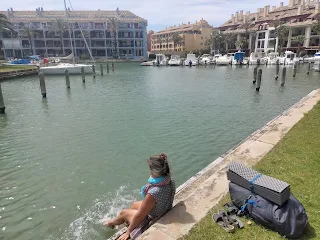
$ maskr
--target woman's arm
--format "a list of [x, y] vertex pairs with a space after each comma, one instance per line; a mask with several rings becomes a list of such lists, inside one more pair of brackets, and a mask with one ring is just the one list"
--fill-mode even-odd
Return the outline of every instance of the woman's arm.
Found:
[[138, 211], [133, 218], [128, 228], [128, 231], [129, 233], [143, 221], [145, 217], [149, 214], [156, 204], [156, 200], [155, 199], [151, 194], [147, 194], [145, 198], [142, 202]]

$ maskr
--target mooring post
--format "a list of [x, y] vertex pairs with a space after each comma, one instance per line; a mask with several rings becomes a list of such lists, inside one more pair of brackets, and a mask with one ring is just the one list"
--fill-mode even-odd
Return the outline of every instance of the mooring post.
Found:
[[310, 74], [311, 64], [309, 61], [308, 65], [308, 69], [307, 74]]
[[107, 73], [109, 73], [109, 64], [107, 62]]
[[1, 82], [0, 84], [0, 114], [4, 114], [5, 112], [5, 108], [3, 96], [1, 86]]
[[84, 67], [81, 67], [81, 71], [82, 81], [85, 82], [85, 74]]
[[257, 65], [254, 69], [253, 76], [253, 80], [254, 78], [253, 83], [254, 84], [255, 84], [257, 79], [257, 74], [258, 68]]
[[40, 85], [41, 93], [44, 99], [45, 97], [46, 99], [46, 91], [45, 78], [43, 73], [41, 71], [39, 74]]
[[261, 65], [260, 64], [260, 59], [261, 58], [257, 59], [257, 66]]
[[278, 80], [279, 74], [279, 68], [280, 70], [279, 65], [279, 59], [277, 59], [276, 64], [276, 71], [275, 80]]
[[100, 64], [100, 71], [102, 77], [103, 75], [103, 64]]
[[70, 88], [70, 84], [69, 73], [67, 69], [65, 69], [65, 74], [66, 84], [67, 88], [71, 89]]
[[266, 59], [266, 62], [265, 64], [267, 67], [268, 63], [268, 59]]
[[112, 71], [114, 71], [114, 62], [112, 62]]
[[259, 69], [258, 71], [257, 82], [256, 91], [259, 91], [261, 86], [262, 71], [262, 69]]
[[297, 64], [295, 63], [294, 62], [293, 69], [293, 77], [297, 76], [296, 75], [297, 68]]
[[285, 82], [286, 74], [286, 67], [283, 67], [282, 76], [281, 82], [281, 86], [284, 86]]
[[96, 72], [95, 65], [92, 65], [92, 70], [93, 78], [97, 77], [96, 76]]

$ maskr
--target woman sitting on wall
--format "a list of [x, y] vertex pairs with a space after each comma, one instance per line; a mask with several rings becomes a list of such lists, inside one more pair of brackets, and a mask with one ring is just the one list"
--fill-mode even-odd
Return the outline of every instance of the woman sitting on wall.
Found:
[[118, 240], [126, 240], [130, 238], [134, 239], [149, 227], [150, 222], [159, 218], [162, 216], [172, 208], [173, 201], [175, 193], [175, 185], [173, 180], [171, 177], [169, 165], [167, 159], [167, 155], [164, 153], [161, 154], [148, 159], [148, 163], [150, 171], [150, 177], [147, 184], [141, 188], [141, 193], [144, 199], [143, 201], [135, 202], [131, 205], [131, 209], [123, 209], [117, 217], [104, 223], [105, 226], [112, 227], [122, 224], [125, 222], [129, 224], [127, 232], [122, 235]]

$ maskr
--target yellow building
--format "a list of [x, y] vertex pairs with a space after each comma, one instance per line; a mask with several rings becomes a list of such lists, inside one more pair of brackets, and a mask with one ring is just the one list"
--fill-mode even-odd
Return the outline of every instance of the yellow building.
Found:
[[[213, 27], [209, 25], [207, 21], [202, 19], [192, 24], [189, 22], [186, 24], [182, 23], [181, 25], [170, 27], [163, 30], [157, 32], [152, 35], [151, 44], [151, 52], [168, 52], [179, 51], [183, 52], [188, 51], [194, 51], [206, 48], [205, 44], [208, 38], [209, 39], [213, 29]], [[176, 42], [174, 40], [176, 35], [181, 36], [180, 41]]]

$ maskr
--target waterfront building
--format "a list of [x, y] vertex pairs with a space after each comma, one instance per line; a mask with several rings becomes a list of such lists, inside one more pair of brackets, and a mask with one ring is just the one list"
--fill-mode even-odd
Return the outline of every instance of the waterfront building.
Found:
[[[247, 35], [248, 45], [248, 49], [252, 51], [262, 51], [264, 52], [277, 51], [278, 47], [284, 51], [285, 49], [293, 51], [297, 51], [301, 44], [306, 52], [314, 52], [318, 49], [320, 36], [312, 30], [312, 24], [317, 21], [320, 17], [319, 0], [289, 0], [288, 6], [285, 6], [282, 1], [279, 6], [275, 6], [271, 7], [268, 5], [263, 8], [258, 8], [255, 13], [241, 11], [231, 15], [229, 20], [219, 27], [219, 30], [224, 33], [232, 33], [236, 35], [239, 40]], [[284, 23], [288, 30], [281, 44], [279, 46], [279, 40], [276, 35], [275, 26], [280, 23]], [[297, 36], [304, 36], [301, 43], [292, 40]], [[251, 25], [247, 32], [247, 34], [243, 26], [247, 24]]]
[[[205, 44], [208, 39], [209, 39], [213, 29], [213, 27], [209, 25], [207, 21], [202, 19], [193, 23], [183, 23], [180, 25], [175, 25], [154, 33], [151, 40], [151, 52], [170, 52], [179, 51], [177, 52], [195, 51], [207, 48]], [[175, 39], [174, 35], [179, 35], [180, 37]], [[177, 39], [180, 41], [175, 41]]]
[[[42, 8], [38, 8], [34, 11], [14, 11], [11, 7], [8, 11], [0, 13], [5, 14], [14, 27], [14, 31], [5, 31], [1, 33], [0, 43], [6, 57], [34, 55], [49, 56], [67, 55], [71, 53], [71, 46], [68, 28], [63, 32], [62, 43], [59, 36], [55, 32], [53, 28], [55, 21], [59, 19], [69, 23], [72, 35], [71, 39], [75, 52], [76, 57], [88, 57], [89, 55], [83, 36], [85, 37], [88, 46], [94, 58], [108, 58], [117, 57], [131, 59], [138, 59], [147, 58], [147, 21], [129, 11], [123, 10], [107, 11], [103, 10], [91, 11], [61, 11], [46, 11]], [[26, 29], [30, 29], [31, 33], [31, 37], [26, 34]], [[81, 29], [83, 33], [82, 37]]]
[[152, 36], [154, 33], [154, 31], [150, 30], [149, 32], [148, 30], [147, 37], [147, 49], [149, 53], [151, 50], [151, 40]]

